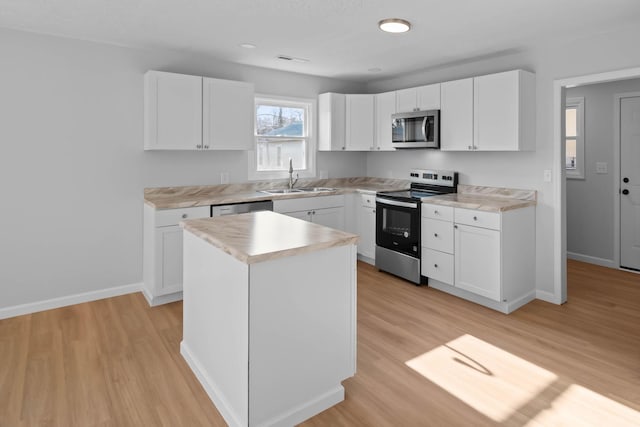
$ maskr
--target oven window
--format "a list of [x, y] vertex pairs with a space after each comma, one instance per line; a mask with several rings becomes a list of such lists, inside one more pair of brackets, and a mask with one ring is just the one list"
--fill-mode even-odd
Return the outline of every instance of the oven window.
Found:
[[386, 208], [383, 209], [382, 230], [383, 232], [391, 235], [406, 238], [411, 238], [411, 212], [402, 211]]

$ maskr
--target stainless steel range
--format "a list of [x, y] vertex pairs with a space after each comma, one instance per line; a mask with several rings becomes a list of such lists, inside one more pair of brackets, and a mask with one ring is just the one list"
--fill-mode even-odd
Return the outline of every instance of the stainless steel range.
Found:
[[414, 169], [409, 172], [411, 184], [409, 190], [378, 192], [376, 198], [376, 256], [375, 263], [377, 268], [406, 279], [417, 284], [421, 284], [421, 226], [421, 205], [422, 199], [427, 197], [457, 192], [458, 173], [451, 171]]

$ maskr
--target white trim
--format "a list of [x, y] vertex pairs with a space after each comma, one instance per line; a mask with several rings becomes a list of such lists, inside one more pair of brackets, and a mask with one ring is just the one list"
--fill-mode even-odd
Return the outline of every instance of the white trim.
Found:
[[[565, 99], [565, 110], [570, 107], [575, 108], [576, 110], [576, 135], [575, 139], [576, 143], [576, 166], [574, 170], [565, 168], [566, 178], [569, 179], [585, 179], [585, 168], [586, 146], [585, 142], [586, 138], [585, 133], [585, 97], [573, 97]], [[568, 137], [565, 136], [565, 142]]]
[[[307, 122], [308, 128], [306, 137], [303, 138], [307, 140], [307, 168], [304, 170], [295, 170], [294, 172], [301, 178], [312, 178], [316, 177], [317, 137], [317, 99], [313, 98], [304, 98], [290, 97], [262, 94], [254, 94], [254, 127], [255, 125], [255, 103], [259, 100], [277, 100], [284, 105], [288, 104], [297, 105], [302, 103], [309, 104]], [[289, 176], [287, 171], [256, 171], [256, 154], [255, 147], [256, 143], [255, 130], [254, 128], [253, 149], [248, 151], [248, 181], [262, 180], [285, 179]]]
[[176, 292], [168, 294], [157, 296], [154, 297], [146, 288], [147, 287], [142, 286], [141, 290], [150, 307], [152, 307], [178, 301], [183, 299], [183, 292], [181, 291]]
[[617, 268], [615, 261], [613, 260], [596, 257], [582, 254], [567, 251], [567, 258], [574, 260], [588, 263], [610, 268]]
[[556, 299], [554, 294], [549, 292], [538, 290], [536, 290], [536, 299], [540, 300], [554, 304], [556, 304]]
[[613, 167], [614, 184], [613, 190], [614, 198], [614, 256], [615, 268], [620, 268], [621, 246], [621, 242], [620, 235], [621, 231], [620, 190], [621, 173], [620, 166], [621, 141], [620, 128], [620, 106], [622, 98], [640, 97], [640, 92], [627, 92], [623, 93], [618, 93], [614, 94], [614, 118], [613, 116], [614, 140]]
[[132, 284], [94, 291], [87, 292], [30, 303], [13, 306], [0, 309], [0, 319], [3, 319], [67, 306], [123, 295], [138, 292], [142, 289], [142, 283]]
[[[553, 109], [554, 113], [553, 124], [553, 168], [556, 178], [554, 185], [554, 236], [553, 240], [554, 250], [554, 287], [553, 302], [559, 304], [566, 302], [566, 199], [565, 195], [566, 183], [563, 173], [564, 169], [564, 153], [562, 139], [562, 123], [561, 114], [563, 110], [565, 87], [635, 78], [640, 77], [640, 67], [554, 80], [553, 87]], [[538, 291], [537, 295], [547, 294], [546, 292]], [[545, 299], [539, 295], [538, 299]]]

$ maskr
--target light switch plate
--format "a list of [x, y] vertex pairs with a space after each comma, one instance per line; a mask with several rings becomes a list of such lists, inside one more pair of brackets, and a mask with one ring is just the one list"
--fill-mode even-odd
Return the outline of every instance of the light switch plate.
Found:
[[607, 163], [605, 162], [596, 162], [596, 173], [599, 174], [606, 174], [607, 172]]
[[543, 176], [544, 182], [551, 182], [552, 180], [552, 171], [550, 170], [544, 170], [544, 172]]

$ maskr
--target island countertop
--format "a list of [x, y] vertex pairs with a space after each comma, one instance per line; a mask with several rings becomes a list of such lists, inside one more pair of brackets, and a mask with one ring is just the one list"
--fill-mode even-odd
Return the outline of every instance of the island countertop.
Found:
[[244, 263], [250, 264], [316, 251], [323, 249], [357, 243], [357, 235], [341, 231], [269, 211], [261, 211], [242, 214], [189, 220], [180, 223], [184, 230], [188, 231], [220, 249]]

